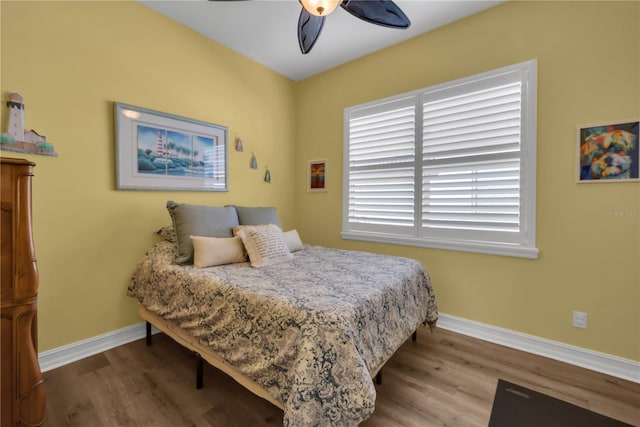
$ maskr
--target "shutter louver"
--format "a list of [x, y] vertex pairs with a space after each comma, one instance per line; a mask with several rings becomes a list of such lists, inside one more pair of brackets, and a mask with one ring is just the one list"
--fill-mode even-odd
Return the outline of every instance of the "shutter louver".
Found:
[[349, 217], [351, 222], [385, 225], [414, 226], [414, 177], [413, 168], [397, 168], [395, 169], [378, 169], [370, 171], [353, 171], [350, 175]]
[[474, 232], [520, 232], [520, 225], [521, 85], [518, 81], [458, 96], [423, 102], [423, 177], [422, 226], [427, 234], [442, 229], [465, 231], [469, 235]]

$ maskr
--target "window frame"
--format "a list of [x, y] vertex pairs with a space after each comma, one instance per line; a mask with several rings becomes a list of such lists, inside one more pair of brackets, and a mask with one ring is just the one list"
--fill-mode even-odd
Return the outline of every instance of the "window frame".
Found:
[[[531, 60], [405, 93], [349, 107], [344, 109], [343, 180], [342, 230], [341, 235], [343, 239], [479, 253], [534, 259], [538, 258], [538, 250], [536, 246], [536, 165], [537, 89], [537, 60]], [[436, 237], [424, 234], [422, 229], [423, 179], [423, 103], [428, 94], [468, 87], [470, 92], [496, 77], [519, 72], [521, 86], [520, 143], [519, 159], [520, 163], [520, 178], [519, 195], [520, 211], [519, 232], [522, 236], [517, 243], [507, 243], [489, 240], [469, 239], [454, 237]], [[384, 104], [390, 105], [406, 98], [415, 98], [415, 132], [414, 137], [415, 155], [413, 163], [414, 171], [414, 223], [409, 234], [397, 234], [389, 231], [389, 227], [363, 226], [355, 226], [349, 221], [350, 151], [350, 120], [353, 114], [363, 110], [380, 108]]]

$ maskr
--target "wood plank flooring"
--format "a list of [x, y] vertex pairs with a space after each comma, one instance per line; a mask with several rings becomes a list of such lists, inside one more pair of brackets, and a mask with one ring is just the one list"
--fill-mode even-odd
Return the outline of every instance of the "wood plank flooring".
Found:
[[[361, 427], [448, 426], [473, 427], [487, 426], [498, 378], [503, 379], [640, 427], [640, 385], [548, 359], [485, 342], [441, 329], [432, 332], [420, 328], [417, 342], [407, 341], [388, 363], [383, 372], [383, 383], [377, 386], [376, 412]], [[175, 427], [188, 426], [219, 427], [247, 427], [282, 426], [282, 411], [242, 388], [224, 374], [205, 364], [203, 390], [195, 389], [195, 357], [163, 334], [157, 334], [150, 347], [140, 340], [44, 373], [47, 405], [45, 426], [119, 427], [124, 426]]]

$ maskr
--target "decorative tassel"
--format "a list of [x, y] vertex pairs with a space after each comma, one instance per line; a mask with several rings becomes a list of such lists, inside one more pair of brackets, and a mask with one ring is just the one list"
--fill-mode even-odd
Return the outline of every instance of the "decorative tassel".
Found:
[[252, 153], [252, 156], [250, 166], [253, 169], [257, 169], [258, 167], [257, 160], [254, 153]]
[[269, 168], [267, 166], [264, 178], [264, 180], [266, 183], [270, 183], [271, 181], [271, 176]]
[[236, 138], [235, 146], [235, 150], [239, 152], [243, 152], [243, 144], [242, 139], [238, 137], [239, 138]]

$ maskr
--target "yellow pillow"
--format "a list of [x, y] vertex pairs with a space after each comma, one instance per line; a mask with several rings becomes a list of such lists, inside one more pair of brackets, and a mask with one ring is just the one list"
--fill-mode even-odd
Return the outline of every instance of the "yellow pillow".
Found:
[[243, 247], [242, 240], [238, 237], [222, 238], [198, 236], [190, 236], [194, 249], [194, 266], [197, 268], [203, 268], [226, 264], [238, 263], [246, 261], [246, 254]]

